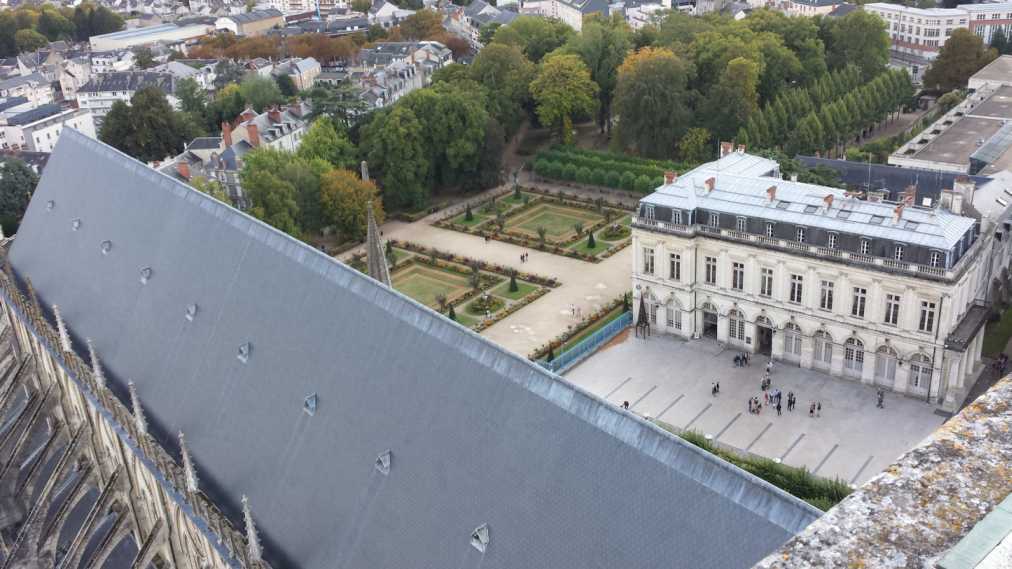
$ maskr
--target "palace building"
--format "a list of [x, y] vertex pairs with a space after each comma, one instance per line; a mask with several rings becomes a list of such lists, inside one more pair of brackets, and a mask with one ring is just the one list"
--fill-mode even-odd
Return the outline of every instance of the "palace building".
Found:
[[852, 192], [782, 179], [778, 163], [723, 144], [720, 158], [679, 176], [668, 172], [664, 185], [642, 200], [633, 223], [634, 262], [632, 284], [653, 329], [688, 339], [711, 337], [733, 349], [770, 355], [773, 359], [930, 400], [950, 410], [958, 408], [980, 369], [984, 325], [994, 302], [1007, 298], [1009, 267], [1009, 180], [1001, 178], [978, 189], [969, 178], [958, 178], [935, 199], [918, 197], [915, 185], [904, 190], [899, 201], [888, 201], [889, 192]]

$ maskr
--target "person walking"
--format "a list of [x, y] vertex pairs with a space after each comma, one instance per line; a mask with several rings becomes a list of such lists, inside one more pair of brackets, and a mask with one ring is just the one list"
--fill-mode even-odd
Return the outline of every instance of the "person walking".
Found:
[[821, 401], [817, 403], [816, 415], [817, 417], [821, 417]]
[[781, 409], [781, 404], [778, 402], [776, 406], [777, 414], [779, 416], [783, 415], [782, 414]]
[[809, 414], [810, 417], [814, 417], [815, 409], [815, 404], [813, 401], [810, 405]]
[[877, 407], [880, 408], [884, 408], [884, 390], [879, 389], [877, 393]]
[[715, 385], [716, 385], [716, 393], [719, 394], [720, 392], [720, 385], [718, 380]]
[[748, 400], [748, 411], [751, 415], [754, 411], [754, 398], [750, 397]]

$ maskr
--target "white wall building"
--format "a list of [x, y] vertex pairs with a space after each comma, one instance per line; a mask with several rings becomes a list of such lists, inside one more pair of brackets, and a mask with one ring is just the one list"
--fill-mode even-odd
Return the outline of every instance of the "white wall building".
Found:
[[584, 16], [595, 13], [608, 16], [608, 0], [528, 0], [521, 2], [520, 14], [537, 15], [562, 21], [577, 31], [581, 31]]
[[[961, 214], [965, 203], [973, 196], [973, 187], [946, 191], [934, 209], [918, 206], [913, 194], [904, 203], [868, 202], [837, 189], [781, 180], [778, 163], [737, 151], [676, 178], [672, 174], [656, 192], [643, 199], [633, 226], [635, 308], [643, 298], [652, 329], [690, 339], [710, 335], [734, 350], [767, 353], [774, 359], [937, 402], [950, 411], [958, 407], [979, 371], [984, 324], [991, 309], [985, 305], [992, 276], [1009, 265], [1008, 240], [995, 241], [995, 227], [1007, 234], [1009, 229], [986, 220], [981, 234], [979, 221]], [[987, 260], [995, 242], [1003, 246], [994, 264]]]
[[865, 10], [882, 18], [887, 23], [887, 31], [894, 51], [911, 54], [930, 60], [936, 57], [940, 49], [955, 29], [968, 27], [969, 16], [962, 6], [954, 9], [935, 8], [931, 9], [923, 9], [888, 3], [870, 3], [863, 6]]
[[133, 52], [127, 49], [112, 50], [96, 52], [92, 52], [90, 57], [91, 73], [104, 73], [120, 71], [129, 71], [135, 66], [135, 56]]
[[96, 131], [92, 113], [85, 109], [65, 109], [51, 104], [20, 113], [0, 117], [0, 127], [4, 132], [4, 148], [14, 148], [34, 152], [52, 152], [64, 127], [73, 128], [92, 138], [96, 138]]
[[104, 51], [137, 47], [159, 42], [167, 42], [171, 43], [195, 39], [208, 34], [214, 31], [214, 25], [197, 24], [178, 26], [174, 24], [165, 24], [161, 25], [126, 30], [94, 36], [89, 39], [92, 51]]
[[22, 76], [13, 76], [0, 82], [0, 98], [9, 98], [24, 97], [35, 106], [47, 104], [54, 101], [53, 90], [49, 81], [40, 72]]
[[162, 90], [166, 95], [167, 100], [174, 108], [178, 108], [179, 102], [175, 95], [175, 78], [169, 74], [139, 71], [127, 72], [108, 73], [96, 75], [85, 85], [79, 89], [77, 99], [79, 108], [91, 110], [94, 115], [97, 126], [101, 126], [102, 120], [116, 101], [123, 101], [128, 103], [135, 93], [144, 87], [153, 86]]

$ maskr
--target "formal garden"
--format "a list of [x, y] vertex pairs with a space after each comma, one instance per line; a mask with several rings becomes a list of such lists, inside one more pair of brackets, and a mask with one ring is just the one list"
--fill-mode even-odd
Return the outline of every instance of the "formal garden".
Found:
[[540, 177], [563, 183], [573, 183], [584, 186], [615, 189], [644, 194], [649, 194], [662, 184], [665, 171], [685, 172], [696, 165], [662, 160], [653, 160], [622, 154], [591, 150], [569, 146], [557, 145], [539, 153], [534, 162], [534, 173]]
[[434, 224], [439, 227], [464, 232], [521, 246], [596, 263], [612, 255], [629, 244], [631, 235], [630, 227], [632, 211], [628, 207], [599, 198], [592, 200], [560, 192], [555, 193], [517, 186], [514, 191], [502, 196], [491, 198], [479, 204], [469, 204]]
[[[421, 246], [413, 243], [391, 240], [386, 243], [386, 254], [393, 287], [400, 292], [464, 325], [476, 331], [480, 331], [531, 303], [559, 285], [557, 279], [521, 272], [514, 269]], [[365, 254], [357, 254], [350, 260], [351, 267], [366, 272]]]

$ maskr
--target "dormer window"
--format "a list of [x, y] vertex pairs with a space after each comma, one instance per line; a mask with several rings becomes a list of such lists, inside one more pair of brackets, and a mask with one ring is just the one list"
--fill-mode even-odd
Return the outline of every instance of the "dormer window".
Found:
[[709, 226], [712, 227], [719, 227], [719, 214], [715, 213], [710, 213], [709, 216]]
[[805, 243], [805, 227], [796, 227], [796, 241], [799, 243]]
[[829, 249], [837, 249], [837, 243], [838, 233], [828, 233], [828, 240], [827, 244]]
[[747, 217], [737, 217], [736, 222], [736, 230], [743, 233], [747, 231]]
[[651, 204], [645, 204], [643, 211], [644, 218], [648, 220], [655, 220], [655, 206]]

